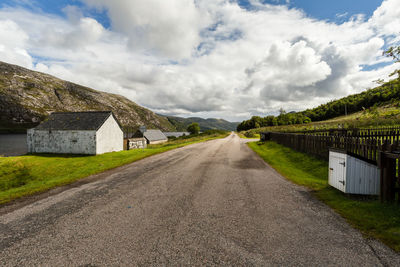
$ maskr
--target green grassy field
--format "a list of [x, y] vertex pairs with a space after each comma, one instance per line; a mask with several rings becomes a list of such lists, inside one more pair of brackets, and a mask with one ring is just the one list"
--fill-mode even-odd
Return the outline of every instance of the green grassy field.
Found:
[[0, 157], [0, 204], [25, 196], [46, 191], [57, 186], [65, 185], [86, 177], [95, 174], [121, 166], [144, 158], [156, 154], [180, 147], [199, 142], [226, 137], [228, 133], [215, 131], [190, 137], [180, 138], [158, 145], [150, 145], [148, 148], [117, 152], [108, 153], [95, 156], [71, 155], [40, 154], [34, 155], [27, 155], [15, 157]]
[[360, 230], [365, 236], [379, 239], [396, 251], [400, 252], [400, 206], [396, 204], [381, 204], [377, 198], [366, 198], [362, 199], [348, 196], [328, 185], [328, 164], [327, 162], [305, 154], [297, 152], [291, 149], [272, 142], [252, 142], [247, 145], [257, 153], [269, 164], [285, 177], [289, 180], [297, 184], [310, 188], [315, 196], [332, 208], [348, 221], [351, 225]]

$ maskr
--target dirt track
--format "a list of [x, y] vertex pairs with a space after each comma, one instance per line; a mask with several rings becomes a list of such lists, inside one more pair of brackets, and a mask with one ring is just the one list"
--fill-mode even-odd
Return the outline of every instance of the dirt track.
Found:
[[105, 266], [158, 265], [294, 265], [340, 265], [355, 266], [400, 265], [400, 256], [377, 241], [364, 239], [359, 232], [353, 229], [341, 218], [324, 205], [314, 199], [304, 188], [291, 184], [269, 167], [236, 136], [232, 135], [224, 139], [192, 145], [148, 158], [102, 175], [102, 179], [66, 190], [0, 216], [0, 266]]

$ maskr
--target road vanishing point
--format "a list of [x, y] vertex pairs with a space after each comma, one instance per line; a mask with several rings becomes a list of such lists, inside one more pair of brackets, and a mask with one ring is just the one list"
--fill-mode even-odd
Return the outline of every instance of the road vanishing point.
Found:
[[273, 265], [296, 266], [303, 265], [310, 266], [400, 266], [400, 256], [378, 241], [364, 238], [361, 233], [348, 225], [344, 219], [313, 197], [306, 188], [292, 184], [272, 169], [234, 133], [226, 138], [200, 143], [173, 150], [85, 179], [89, 182], [74, 185], [48, 194], [44, 197], [33, 199], [23, 205], [17, 204], [0, 208], [0, 266], [171, 266], [208, 266], [212, 265], [237, 266], [269, 266]]

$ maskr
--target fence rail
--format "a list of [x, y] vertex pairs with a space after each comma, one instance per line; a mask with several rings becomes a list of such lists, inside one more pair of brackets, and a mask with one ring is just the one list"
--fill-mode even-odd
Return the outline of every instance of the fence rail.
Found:
[[370, 128], [364, 128], [342, 129], [333, 129], [317, 130], [313, 130], [293, 132], [283, 132], [285, 133], [289, 133], [309, 135], [318, 136], [336, 136], [359, 137], [364, 137], [389, 139], [397, 138], [395, 139], [399, 140], [400, 133], [400, 126], [392, 127]]
[[269, 139], [275, 141], [280, 144], [287, 146], [301, 152], [307, 153], [328, 160], [329, 156], [329, 148], [342, 149], [370, 160], [376, 163], [378, 162], [379, 151], [385, 146], [389, 145], [391, 141], [398, 142], [396, 139], [387, 139], [384, 137], [369, 137], [365, 136], [361, 137], [354, 137], [334, 135], [329, 136], [321, 135], [311, 135], [287, 133], [268, 133]]
[[330, 135], [324, 134], [289, 133], [271, 132], [261, 133], [261, 140], [271, 140], [298, 151], [309, 154], [328, 160], [330, 148], [341, 149], [359, 156], [379, 166], [381, 170], [381, 201], [393, 201], [397, 198], [400, 203], [400, 179], [399, 175], [400, 165], [400, 129], [389, 128], [370, 131], [372, 129], [354, 129], [353, 132], [342, 134], [331, 133]]
[[268, 135], [270, 139], [284, 145], [292, 148], [298, 151], [314, 155], [326, 159], [329, 157], [329, 148], [333, 148], [342, 149], [370, 160], [376, 163], [378, 162], [379, 151], [387, 151], [387, 147], [399, 147], [400, 141], [400, 128], [380, 128], [378, 129], [360, 129], [342, 130], [316, 131], [301, 133], [289, 133], [273, 132], [263, 133], [264, 135]]

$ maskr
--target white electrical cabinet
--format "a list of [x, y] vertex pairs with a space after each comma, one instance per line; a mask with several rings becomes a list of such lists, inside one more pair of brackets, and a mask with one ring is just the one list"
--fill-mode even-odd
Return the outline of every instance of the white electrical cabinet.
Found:
[[367, 195], [379, 195], [380, 191], [380, 171], [377, 166], [355, 155], [351, 155], [343, 151], [333, 149], [329, 151], [329, 184], [332, 186], [345, 193]]

